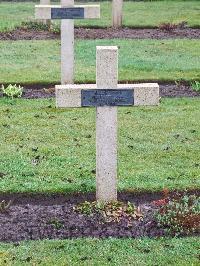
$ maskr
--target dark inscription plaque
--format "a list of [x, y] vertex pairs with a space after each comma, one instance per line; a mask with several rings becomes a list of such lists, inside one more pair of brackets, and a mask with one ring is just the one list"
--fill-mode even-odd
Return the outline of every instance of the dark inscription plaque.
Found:
[[51, 8], [51, 18], [54, 19], [83, 19], [84, 17], [84, 8], [78, 8], [74, 7], [76, 8]]
[[97, 89], [95, 90], [82, 90], [81, 93], [81, 103], [83, 107], [96, 106], [130, 106], [134, 105], [133, 89]]

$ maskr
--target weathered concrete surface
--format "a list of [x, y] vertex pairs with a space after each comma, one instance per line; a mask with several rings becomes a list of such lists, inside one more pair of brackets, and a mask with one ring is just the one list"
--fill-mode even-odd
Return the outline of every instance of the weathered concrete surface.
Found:
[[[159, 85], [156, 83], [145, 83], [143, 84], [118, 84], [116, 89], [133, 89], [134, 91], [134, 106], [147, 106], [158, 105], [159, 103], [160, 96], [159, 95]], [[57, 107], [65, 108], [66, 107], [81, 107], [81, 90], [97, 89], [97, 85], [96, 84], [92, 84], [76, 85], [69, 84], [67, 85], [56, 85], [56, 101]]]
[[[43, 20], [37, 20], [40, 22], [44, 24], [49, 26], [50, 28], [51, 24], [51, 20], [49, 19], [45, 19]], [[50, 5], [51, 3], [51, 1], [49, 0], [40, 0], [40, 5]]]
[[[63, 6], [59, 5], [36, 5], [35, 8], [35, 18], [38, 19], [51, 19], [51, 8], [60, 8]], [[96, 19], [100, 18], [100, 6], [98, 5], [75, 5], [72, 7], [79, 7], [84, 8], [84, 19]], [[67, 7], [66, 5], [65, 7]]]
[[82, 85], [74, 85], [68, 84], [70, 85], [57, 85], [56, 88], [56, 106], [61, 108], [70, 107], [81, 107], [81, 90], [84, 89], [94, 89], [96, 88], [96, 84]]
[[134, 91], [134, 105], [137, 106], [151, 106], [158, 105], [159, 103], [160, 98], [159, 93], [159, 85], [155, 83], [156, 84], [151, 83], [153, 84], [139, 84], [135, 86]]
[[122, 13], [123, 7], [123, 0], [112, 0], [112, 26], [117, 28], [122, 26], [122, 21], [123, 11]]
[[[97, 107], [96, 110], [96, 197], [98, 201], [117, 201], [117, 107]], [[116, 89], [118, 81], [118, 48], [115, 46], [105, 47], [97, 47], [96, 52], [96, 58], [97, 62], [96, 69], [96, 77], [97, 89]]]
[[[61, 84], [73, 84], [74, 80], [74, 20], [61, 20]], [[61, 0], [61, 6], [64, 7], [73, 7], [74, 5], [74, 0]]]

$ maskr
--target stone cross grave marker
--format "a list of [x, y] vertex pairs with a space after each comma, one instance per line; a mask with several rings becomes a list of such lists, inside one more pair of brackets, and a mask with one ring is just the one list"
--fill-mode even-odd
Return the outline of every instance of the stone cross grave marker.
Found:
[[112, 26], [116, 28], [121, 27], [122, 25], [122, 21], [123, 5], [123, 0], [112, 0]]
[[[51, 0], [40, 0], [40, 5], [50, 5], [51, 4]], [[51, 24], [51, 20], [49, 19], [47, 20], [41, 20], [42, 23], [48, 25], [50, 28]], [[40, 21], [39, 19], [38, 21]]]
[[159, 87], [157, 83], [145, 84], [118, 84], [118, 48], [115, 46], [97, 46], [96, 53], [96, 84], [72, 85], [56, 85], [56, 103], [57, 107], [65, 108], [66, 107], [96, 107], [96, 197], [98, 201], [107, 202], [117, 200], [117, 106], [126, 106], [155, 105], [159, 105]]
[[35, 10], [35, 18], [40, 20], [61, 19], [61, 84], [74, 84], [74, 19], [89, 19], [100, 18], [100, 5], [80, 5], [78, 6], [74, 5], [74, 0], [61, 0], [61, 5], [36, 5]]

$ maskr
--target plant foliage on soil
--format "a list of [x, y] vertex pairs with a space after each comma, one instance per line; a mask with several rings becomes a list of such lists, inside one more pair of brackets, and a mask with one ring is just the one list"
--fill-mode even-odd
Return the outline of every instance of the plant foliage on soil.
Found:
[[15, 85], [17, 84], [13, 85], [11, 84], [5, 87], [4, 86], [3, 84], [1, 89], [3, 94], [3, 95], [9, 97], [13, 99], [14, 98], [20, 98], [22, 95], [23, 91], [23, 87], [19, 86], [21, 85]]
[[176, 195], [173, 199], [167, 198], [165, 200], [165, 202], [163, 202], [163, 206], [160, 207], [156, 215], [156, 218], [160, 226], [163, 226], [167, 232], [171, 235], [175, 236], [180, 235], [188, 235], [194, 233], [200, 233], [200, 197], [196, 195], [188, 195]]
[[102, 203], [100, 202], [88, 202], [86, 201], [74, 207], [74, 211], [88, 215], [99, 214], [99, 218], [100, 222], [105, 223], [117, 222], [118, 223], [123, 220], [127, 221], [127, 226], [131, 226], [133, 221], [136, 220], [141, 220], [143, 216], [141, 212], [139, 207], [136, 208], [133, 204], [129, 202], [127, 203], [117, 201], [115, 202]]
[[191, 83], [191, 86], [194, 91], [200, 92], [200, 81], [195, 81]]
[[4, 200], [3, 199], [0, 203], [0, 213], [2, 213], [7, 212], [10, 207], [12, 202], [11, 203], [11, 199], [9, 202], [7, 202]]

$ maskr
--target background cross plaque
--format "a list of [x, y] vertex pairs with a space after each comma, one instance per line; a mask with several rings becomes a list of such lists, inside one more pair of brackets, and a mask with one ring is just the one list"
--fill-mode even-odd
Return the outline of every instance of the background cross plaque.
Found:
[[61, 0], [61, 5], [36, 5], [35, 10], [35, 18], [41, 20], [61, 19], [61, 84], [74, 84], [74, 19], [89, 19], [100, 18], [100, 5], [74, 5], [74, 0]]
[[115, 46], [97, 46], [96, 55], [96, 84], [70, 85], [56, 85], [56, 101], [57, 107], [77, 107], [96, 106], [96, 196], [98, 201], [108, 202], [117, 200], [117, 106], [159, 105], [159, 87], [157, 83], [147, 84], [122, 84], [118, 85], [118, 48]]

